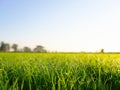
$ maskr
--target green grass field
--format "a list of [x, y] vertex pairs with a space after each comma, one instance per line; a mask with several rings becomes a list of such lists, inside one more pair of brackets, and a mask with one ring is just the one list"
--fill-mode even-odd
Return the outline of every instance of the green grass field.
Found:
[[55, 54], [49, 53], [4, 53], [0, 53], [0, 90], [120, 90], [120, 54], [77, 54], [53, 53]]

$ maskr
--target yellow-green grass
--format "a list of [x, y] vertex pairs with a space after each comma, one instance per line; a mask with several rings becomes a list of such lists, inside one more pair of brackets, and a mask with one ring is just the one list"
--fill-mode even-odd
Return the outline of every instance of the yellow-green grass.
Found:
[[0, 53], [0, 90], [120, 90], [120, 54], [79, 54], [53, 53]]

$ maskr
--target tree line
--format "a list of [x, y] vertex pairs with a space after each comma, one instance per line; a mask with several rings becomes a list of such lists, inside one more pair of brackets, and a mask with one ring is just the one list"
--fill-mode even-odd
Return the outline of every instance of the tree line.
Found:
[[[9, 43], [4, 43], [3, 40], [0, 44], [0, 52], [11, 52], [9, 51], [16, 52], [47, 52], [47, 50], [43, 47], [45, 46], [39, 45], [38, 45], [33, 49], [29, 48], [31, 47], [25, 46], [21, 49], [18, 48], [18, 44], [14, 44], [10, 45]], [[11, 51], [11, 49], [12, 49], [12, 50]]]

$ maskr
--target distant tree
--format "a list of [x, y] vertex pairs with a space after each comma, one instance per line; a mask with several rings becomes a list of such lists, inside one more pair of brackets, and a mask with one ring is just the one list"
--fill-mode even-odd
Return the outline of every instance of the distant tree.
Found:
[[18, 49], [18, 45], [17, 44], [13, 44], [12, 47], [14, 50], [15, 53]]
[[23, 48], [21, 48], [16, 51], [18, 52], [23, 52]]
[[0, 43], [0, 51], [4, 51], [4, 45], [5, 45], [3, 41]]
[[10, 46], [7, 42], [5, 45], [5, 50], [6, 52], [10, 51]]
[[23, 51], [26, 52], [31, 52], [31, 48], [30, 48], [26, 46], [26, 47], [23, 48]]
[[7, 52], [10, 50], [10, 45], [7, 43], [1, 42], [0, 51]]
[[101, 53], [104, 53], [104, 49], [101, 49]]
[[43, 46], [39, 45], [37, 45], [36, 48], [35, 47], [33, 51], [36, 52], [47, 52], [44, 48]]

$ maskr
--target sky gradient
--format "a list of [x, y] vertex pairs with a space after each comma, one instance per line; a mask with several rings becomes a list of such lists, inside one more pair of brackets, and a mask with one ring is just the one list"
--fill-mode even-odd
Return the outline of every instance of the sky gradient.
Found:
[[37, 45], [41, 45], [45, 46], [45, 48], [51, 51], [98, 51], [102, 48], [104, 48], [106, 52], [107, 51], [120, 51], [120, 0], [0, 0], [0, 41], [3, 41], [11, 44], [16, 43], [20, 46], [18, 47], [28, 46], [32, 48], [36, 46]]

